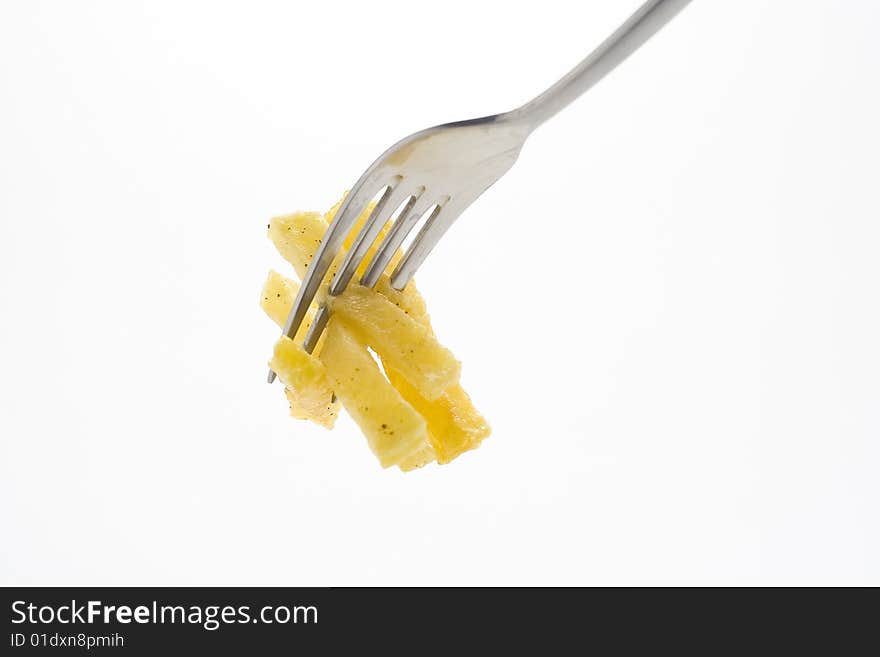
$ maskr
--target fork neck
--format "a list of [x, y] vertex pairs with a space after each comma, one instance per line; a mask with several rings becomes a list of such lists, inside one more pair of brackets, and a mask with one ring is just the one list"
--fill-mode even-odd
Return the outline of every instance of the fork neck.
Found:
[[583, 94], [636, 50], [677, 14], [691, 0], [648, 0], [624, 23], [609, 37], [559, 81], [535, 98], [518, 108], [502, 115], [503, 120], [521, 124], [530, 132], [563, 109]]

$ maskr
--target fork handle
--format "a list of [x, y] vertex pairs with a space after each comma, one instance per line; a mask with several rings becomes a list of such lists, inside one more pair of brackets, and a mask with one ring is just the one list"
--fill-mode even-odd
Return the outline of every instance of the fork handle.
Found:
[[504, 115], [504, 119], [525, 124], [530, 132], [574, 101], [623, 61], [673, 18], [691, 0], [648, 0], [624, 23], [617, 30], [560, 80], [537, 97], [520, 107]]

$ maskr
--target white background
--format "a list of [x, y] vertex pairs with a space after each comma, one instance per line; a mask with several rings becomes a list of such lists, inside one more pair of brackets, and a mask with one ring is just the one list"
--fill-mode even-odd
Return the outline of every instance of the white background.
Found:
[[440, 338], [464, 362], [464, 384], [495, 430], [484, 446], [452, 463], [408, 474], [381, 469], [353, 422], [344, 417], [332, 433], [289, 419], [281, 388], [263, 383], [276, 329], [257, 306], [267, 268], [284, 268], [264, 234], [268, 217], [297, 209], [327, 209], [381, 150], [416, 128], [511, 109], [552, 83], [637, 7], [635, 1], [447, 2], [350, 3], [4, 2], [0, 11], [0, 577], [3, 584], [880, 584], [880, 258], [877, 4], [868, 0], [696, 2], [614, 74], [532, 136], [515, 168], [464, 215], [418, 276]]

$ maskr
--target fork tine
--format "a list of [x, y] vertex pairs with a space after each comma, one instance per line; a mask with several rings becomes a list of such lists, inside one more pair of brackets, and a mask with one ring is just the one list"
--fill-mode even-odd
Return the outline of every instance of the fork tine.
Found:
[[[355, 185], [341, 205], [318, 247], [292, 306], [283, 330], [283, 335], [292, 338], [299, 328], [325, 276], [342, 245], [346, 236], [366, 205], [382, 186], [382, 180], [373, 172], [368, 170]], [[270, 384], [275, 380], [275, 373], [270, 370], [267, 379]]]
[[417, 235], [392, 274], [390, 284], [393, 289], [402, 290], [411, 279], [417, 270], [448, 229], [466, 207], [465, 203], [457, 203], [450, 201], [436, 210], [424, 225]]
[[[371, 288], [376, 284], [400, 246], [424, 214], [433, 205], [424, 194], [401, 213], [392, 226], [377, 250], [369, 266], [360, 281], [362, 285]], [[428, 221], [432, 221], [440, 210], [442, 206], [437, 206]]]
[[309, 270], [303, 280], [284, 329], [284, 334], [291, 338], [296, 333], [323, 279], [340, 249], [348, 232], [370, 198], [362, 188], [351, 192], [340, 207], [323, 238], [310, 264]]
[[303, 347], [306, 352], [312, 354], [323, 331], [326, 325], [329, 320], [330, 314], [328, 306], [322, 305], [315, 315], [312, 323], [308, 331], [304, 341]]
[[346, 287], [378, 235], [393, 213], [407, 197], [411, 196], [417, 190], [401, 182], [395, 187], [389, 187], [363, 226], [346, 254], [329, 287], [329, 295], [339, 295]]

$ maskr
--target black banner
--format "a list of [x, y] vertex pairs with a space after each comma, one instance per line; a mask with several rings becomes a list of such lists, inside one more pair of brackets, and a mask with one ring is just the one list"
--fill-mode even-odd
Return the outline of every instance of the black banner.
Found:
[[354, 648], [382, 650], [387, 653], [411, 652], [422, 646], [468, 654], [476, 649], [508, 646], [541, 654], [601, 648], [627, 652], [640, 648], [750, 649], [789, 649], [798, 644], [835, 651], [877, 641], [867, 633], [875, 621], [878, 606], [875, 590], [817, 590], [551, 589], [314, 589], [300, 588], [3, 588], [5, 628], [3, 655], [50, 654], [189, 654], [215, 650], [242, 654], [289, 653], [303, 649], [329, 655]]

